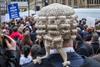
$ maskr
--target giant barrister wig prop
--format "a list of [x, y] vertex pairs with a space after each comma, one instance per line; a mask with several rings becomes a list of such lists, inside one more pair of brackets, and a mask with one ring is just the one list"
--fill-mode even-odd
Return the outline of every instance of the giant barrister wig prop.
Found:
[[50, 53], [50, 49], [56, 49], [61, 56], [64, 62], [63, 61], [63, 66], [67, 66], [66, 67], [70, 64], [70, 61], [67, 61], [67, 53], [63, 51], [63, 41], [65, 40], [69, 40], [71, 38], [75, 38], [76, 36], [77, 29], [76, 31], [77, 22], [75, 20], [76, 17], [74, 15], [75, 12], [74, 12], [73, 8], [69, 7], [69, 6], [56, 3], [52, 4], [42, 8], [40, 11], [39, 16], [34, 19], [37, 21], [35, 26], [37, 29], [36, 33], [38, 34], [37, 37], [38, 41], [39, 40], [43, 39], [45, 48], [46, 50], [46, 55], [42, 57], [38, 57], [32, 61], [35, 63], [41, 63], [41, 59], [48, 57], [48, 56]]

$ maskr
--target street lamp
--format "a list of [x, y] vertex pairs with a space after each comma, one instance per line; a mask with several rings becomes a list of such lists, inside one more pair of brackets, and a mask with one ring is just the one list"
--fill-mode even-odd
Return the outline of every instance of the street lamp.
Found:
[[8, 6], [11, 2], [11, 0], [5, 0], [6, 5], [5, 10], [6, 8], [6, 13], [8, 13]]
[[28, 1], [28, 16], [30, 16], [30, 0], [26, 0]]
[[35, 1], [34, 7], [35, 11], [35, 15], [36, 13], [36, 0]]
[[6, 0], [6, 9], [5, 7], [6, 10], [6, 14], [8, 11], [8, 0]]

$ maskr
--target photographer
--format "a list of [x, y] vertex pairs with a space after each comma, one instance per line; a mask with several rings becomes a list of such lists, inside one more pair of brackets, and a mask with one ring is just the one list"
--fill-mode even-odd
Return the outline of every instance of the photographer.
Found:
[[16, 42], [10, 37], [8, 35], [0, 34], [0, 67], [19, 67], [19, 64], [16, 62], [18, 62], [17, 57], [18, 55], [16, 49]]

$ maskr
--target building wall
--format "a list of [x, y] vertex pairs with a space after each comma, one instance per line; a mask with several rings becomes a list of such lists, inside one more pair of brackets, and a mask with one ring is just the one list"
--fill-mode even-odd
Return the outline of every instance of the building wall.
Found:
[[7, 6], [5, 5], [7, 5], [6, 1], [2, 0], [0, 0], [0, 16], [5, 14], [7, 11]]
[[20, 9], [20, 11], [24, 11], [28, 10], [28, 3], [26, 2], [10, 2], [13, 4], [14, 3], [18, 3], [18, 5]]
[[43, 0], [30, 0], [30, 8], [34, 10], [36, 10], [36, 9], [38, 5], [41, 9], [42, 8], [44, 3], [43, 4]]
[[12, 3], [16, 3], [17, 2], [19, 6], [21, 11], [25, 11], [28, 10], [28, 1], [29, 1], [30, 5], [30, 9], [35, 10], [36, 10], [36, 6], [39, 6], [41, 8], [45, 6], [45, 1], [49, 2], [48, 3], [48, 4], [57, 3], [68, 5], [75, 8], [99, 8], [100, 6], [100, 0], [9, 0], [5, 0], [9, 3], [7, 4]]
[[[48, 4], [57, 3], [59, 3], [71, 6], [71, 7], [80, 8], [96, 8], [100, 7], [100, 0], [47, 0], [48, 2]], [[43, 2], [40, 3], [43, 4]], [[41, 1], [42, 1], [43, 0], [41, 0]], [[38, 3], [37, 2], [37, 4], [38, 4]], [[43, 5], [42, 4], [42, 6], [43, 6]]]
[[30, 7], [33, 11], [35, 8], [35, 0], [31, 0], [29, 1], [30, 3]]
[[28, 10], [28, 0], [9, 0], [11, 4], [12, 3], [18, 3], [18, 5], [20, 9], [20, 11], [24, 11]]

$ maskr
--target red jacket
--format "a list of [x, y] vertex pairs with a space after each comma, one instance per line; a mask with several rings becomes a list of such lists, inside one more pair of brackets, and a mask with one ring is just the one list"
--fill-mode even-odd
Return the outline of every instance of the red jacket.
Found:
[[14, 39], [14, 38], [18, 37], [18, 39], [23, 40], [23, 35], [21, 33], [17, 32], [14, 32], [9, 36]]

